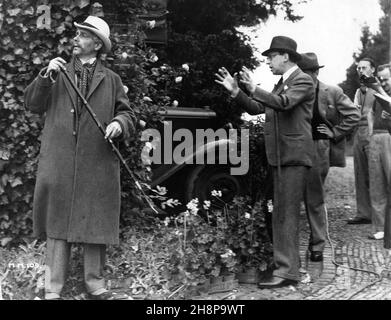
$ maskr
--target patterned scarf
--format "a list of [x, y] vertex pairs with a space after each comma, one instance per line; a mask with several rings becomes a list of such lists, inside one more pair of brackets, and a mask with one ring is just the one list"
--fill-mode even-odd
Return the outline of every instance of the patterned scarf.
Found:
[[[77, 76], [77, 85], [81, 92], [84, 98], [87, 94], [92, 80], [95, 68], [97, 63], [97, 58], [91, 65], [90, 63], [86, 63], [83, 65], [80, 59], [76, 57], [74, 60], [74, 65], [75, 73]], [[78, 108], [79, 112], [80, 112], [83, 106], [83, 104], [80, 98], [78, 98]]]

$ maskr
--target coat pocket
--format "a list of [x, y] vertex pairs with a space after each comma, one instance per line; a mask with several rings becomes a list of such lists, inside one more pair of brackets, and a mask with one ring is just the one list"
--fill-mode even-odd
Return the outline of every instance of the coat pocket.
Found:
[[292, 165], [301, 163], [305, 155], [305, 139], [304, 135], [300, 134], [280, 134], [280, 147], [281, 161], [281, 165]]

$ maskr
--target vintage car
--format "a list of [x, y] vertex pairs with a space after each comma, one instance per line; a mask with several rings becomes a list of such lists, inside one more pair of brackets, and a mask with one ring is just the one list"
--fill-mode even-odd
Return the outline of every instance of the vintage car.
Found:
[[[201, 132], [208, 129], [216, 132], [219, 128], [221, 133], [225, 132], [226, 138], [217, 137], [203, 142], [201, 144], [194, 139], [192, 151], [187, 156], [188, 161], [182, 163], [160, 164], [153, 164], [152, 167], [153, 174], [151, 186], [166, 186], [170, 193], [183, 203], [186, 203], [192, 199], [197, 198], [201, 201], [210, 198], [211, 192], [214, 190], [222, 192], [222, 198], [225, 202], [229, 202], [237, 195], [245, 194], [247, 190], [246, 180], [244, 175], [232, 175], [230, 170], [235, 166], [229, 161], [220, 161], [219, 154], [219, 150], [223, 148], [226, 150], [230, 147], [234, 147], [235, 141], [229, 138], [228, 132], [231, 127], [229, 123], [220, 127], [216, 118], [216, 113], [207, 107], [201, 108], [177, 108], [167, 108], [163, 113], [165, 124], [174, 132], [179, 129], [187, 129], [191, 133], [193, 137], [197, 137], [197, 131]], [[172, 147], [167, 145], [167, 139], [171, 139], [171, 136], [164, 134], [164, 126], [163, 122], [160, 128], [163, 150], [164, 153], [170, 153], [181, 142], [173, 142]], [[209, 163], [205, 160], [203, 164], [196, 160], [206, 157], [209, 152], [215, 153], [215, 159], [214, 163]]]

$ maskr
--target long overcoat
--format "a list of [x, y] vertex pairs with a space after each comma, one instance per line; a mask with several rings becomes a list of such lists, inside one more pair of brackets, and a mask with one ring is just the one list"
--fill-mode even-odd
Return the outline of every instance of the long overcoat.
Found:
[[[120, 188], [120, 163], [84, 107], [79, 110], [77, 104], [77, 96], [64, 74], [60, 73], [53, 83], [49, 77], [43, 77], [46, 71], [44, 68], [31, 84], [25, 89], [25, 107], [35, 113], [45, 114], [45, 122], [42, 135], [36, 184], [34, 193], [33, 216], [33, 230], [36, 237], [49, 237], [73, 242], [103, 244], [119, 244]], [[119, 122], [123, 131], [122, 138], [127, 138], [134, 130], [134, 116], [120, 78], [117, 74], [103, 66], [99, 59], [86, 98], [101, 123], [109, 123], [114, 120]], [[65, 67], [72, 80], [76, 78], [72, 61]]]

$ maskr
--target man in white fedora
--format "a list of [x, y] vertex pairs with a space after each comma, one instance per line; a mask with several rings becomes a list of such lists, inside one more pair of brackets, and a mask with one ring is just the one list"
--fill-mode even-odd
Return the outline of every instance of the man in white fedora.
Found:
[[72, 243], [82, 243], [84, 251], [84, 280], [89, 299], [113, 299], [113, 294], [106, 287], [102, 271], [104, 266], [106, 245], [115, 245], [119, 243], [120, 187], [120, 171], [119, 162], [63, 73], [59, 72], [63, 67], [85, 97], [101, 123], [108, 123], [105, 139], [126, 139], [133, 132], [135, 118], [121, 80], [117, 74], [103, 66], [99, 58], [100, 54], [111, 51], [110, 30], [106, 22], [99, 17], [89, 16], [82, 24], [75, 23], [77, 30], [74, 39], [73, 56], [69, 63], [59, 57], [52, 59], [47, 68], [43, 69], [25, 91], [25, 107], [38, 114], [46, 114], [42, 137], [33, 208], [33, 230], [35, 236], [47, 240], [47, 254], [45, 284], [45, 299], [60, 299], [62, 290], [66, 280], [66, 275]]

